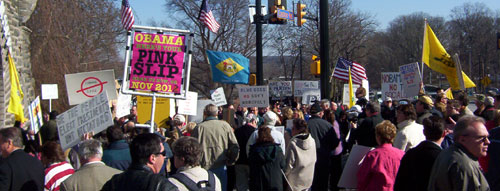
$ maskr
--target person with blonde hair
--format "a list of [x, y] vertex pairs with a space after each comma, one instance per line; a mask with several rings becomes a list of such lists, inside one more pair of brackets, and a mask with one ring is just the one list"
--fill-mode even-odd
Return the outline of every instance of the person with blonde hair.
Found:
[[373, 150], [367, 153], [363, 161], [357, 174], [358, 182], [357, 186], [359, 191], [388, 190], [393, 190], [394, 184], [401, 160], [405, 152], [392, 146], [392, 144], [396, 135], [396, 128], [389, 120], [384, 120], [375, 127], [376, 140], [379, 146]]

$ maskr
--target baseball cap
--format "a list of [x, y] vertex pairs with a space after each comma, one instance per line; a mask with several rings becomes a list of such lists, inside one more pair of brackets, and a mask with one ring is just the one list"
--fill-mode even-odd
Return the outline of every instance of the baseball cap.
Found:
[[392, 98], [390, 97], [386, 97], [384, 101], [392, 101]]
[[418, 99], [418, 101], [422, 102], [432, 107], [434, 106], [433, 100], [428, 96], [426, 95], [422, 95], [424, 96], [420, 96]]

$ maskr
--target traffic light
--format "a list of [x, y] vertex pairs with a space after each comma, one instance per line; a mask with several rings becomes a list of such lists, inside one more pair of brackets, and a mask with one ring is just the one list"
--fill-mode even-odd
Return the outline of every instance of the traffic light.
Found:
[[278, 8], [281, 9], [286, 9], [286, 0], [268, 0], [269, 14], [274, 14], [268, 21], [269, 24], [285, 24], [286, 22], [287, 21], [283, 19], [279, 19], [277, 16]]
[[313, 55], [312, 58], [313, 62], [311, 64], [311, 74], [314, 75], [319, 75], [321, 74], [320, 59], [315, 55]]
[[306, 5], [299, 2], [298, 4], [297, 2], [297, 26], [301, 27], [307, 20], [303, 18], [306, 14], [306, 11], [304, 10], [306, 7]]
[[249, 85], [251, 86], [255, 86], [256, 84], [256, 80], [257, 80], [256, 78], [256, 74], [250, 74], [249, 79]]

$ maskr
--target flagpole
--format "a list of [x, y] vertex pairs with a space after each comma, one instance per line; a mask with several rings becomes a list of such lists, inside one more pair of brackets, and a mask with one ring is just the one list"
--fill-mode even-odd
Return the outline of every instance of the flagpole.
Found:
[[425, 92], [424, 87], [424, 66], [425, 64], [423, 58], [425, 54], [424, 50], [425, 40], [426, 39], [425, 37], [427, 34], [427, 18], [424, 18], [424, 31], [423, 35], [424, 34], [422, 42], [422, 56], [421, 60], [422, 64], [421, 69], [421, 84], [422, 82], [421, 88], [423, 92]]

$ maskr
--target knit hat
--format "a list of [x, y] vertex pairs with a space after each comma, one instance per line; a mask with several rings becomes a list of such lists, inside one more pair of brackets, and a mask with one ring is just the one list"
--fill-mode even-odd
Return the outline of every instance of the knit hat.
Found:
[[434, 106], [433, 100], [428, 96], [426, 95], [422, 95], [424, 96], [420, 96], [418, 99], [418, 101], [419, 101], [428, 105], [432, 107]]

